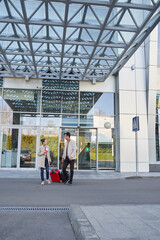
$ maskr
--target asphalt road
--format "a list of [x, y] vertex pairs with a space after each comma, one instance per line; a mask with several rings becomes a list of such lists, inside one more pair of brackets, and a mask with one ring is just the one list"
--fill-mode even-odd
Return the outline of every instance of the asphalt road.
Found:
[[72, 185], [65, 185], [62, 183], [52, 183], [51, 185], [47, 185], [41, 186], [38, 179], [0, 179], [0, 207], [19, 206], [30, 206], [34, 207], [35, 206], [39, 207], [44, 206], [70, 206], [71, 204], [88, 205], [116, 204], [160, 204], [160, 178], [141, 178], [139, 179], [132, 179], [110, 180], [80, 180], [76, 179]]

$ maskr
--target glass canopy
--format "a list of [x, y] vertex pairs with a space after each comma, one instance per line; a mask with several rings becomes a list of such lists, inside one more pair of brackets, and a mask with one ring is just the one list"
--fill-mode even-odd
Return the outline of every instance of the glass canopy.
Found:
[[114, 74], [119, 71], [153, 29], [160, 20], [160, 0], [58, 0], [0, 0], [0, 75], [6, 77], [20, 77], [65, 80], [77, 80], [104, 81], [109, 75]]

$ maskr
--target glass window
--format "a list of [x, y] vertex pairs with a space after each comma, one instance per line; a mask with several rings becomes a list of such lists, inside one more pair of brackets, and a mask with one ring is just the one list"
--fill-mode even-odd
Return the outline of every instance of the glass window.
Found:
[[112, 93], [97, 93], [85, 92], [81, 92], [80, 95], [80, 113], [83, 114], [101, 115], [114, 115], [114, 94]]
[[79, 81], [74, 81], [70, 80], [64, 81], [66, 80], [51, 80], [45, 79], [47, 80], [43, 80], [42, 85], [44, 89], [56, 89], [71, 90], [79, 90]]
[[62, 125], [60, 126], [74, 127], [78, 126], [78, 116], [76, 115], [62, 115]]
[[22, 129], [21, 141], [21, 145], [20, 162], [20, 167], [23, 168], [33, 168], [35, 167], [36, 151], [36, 143], [37, 131], [35, 129], [31, 128], [29, 129]]
[[57, 115], [43, 114], [41, 118], [41, 126], [56, 127], [60, 126], [61, 124], [61, 115]]
[[[45, 127], [41, 129], [41, 134], [40, 139], [44, 139], [43, 138], [47, 140], [47, 144], [50, 148], [50, 154], [51, 160], [51, 164], [55, 166], [53, 167], [58, 167], [58, 143], [59, 133], [59, 129], [56, 127], [49, 127], [45, 128]], [[42, 144], [41, 142], [40, 145]]]
[[23, 125], [35, 126], [39, 126], [40, 124], [40, 116], [39, 114], [35, 114], [21, 113], [20, 116], [20, 124]]
[[16, 129], [7, 128], [3, 129], [3, 133], [2, 148], [1, 163], [1, 167], [4, 168], [16, 168], [17, 166], [17, 157], [18, 139], [18, 131], [20, 130]]
[[3, 78], [0, 77], [0, 87], [4, 86], [3, 85]]
[[42, 112], [62, 113], [78, 113], [78, 92], [69, 92], [61, 91], [43, 91], [42, 94]]
[[89, 170], [97, 168], [96, 167], [96, 156], [97, 152], [96, 147], [96, 140], [97, 136], [96, 133], [96, 129], [79, 129], [79, 169]]
[[2, 110], [2, 89], [0, 87], [0, 113]]
[[160, 67], [160, 22], [158, 25], [158, 67]]
[[156, 114], [155, 119], [156, 117], [155, 122], [156, 124], [155, 125], [156, 141], [156, 160], [159, 161], [160, 161], [160, 93], [157, 93], [156, 102]]
[[34, 112], [39, 112], [40, 110], [40, 91], [34, 90], [29, 90], [11, 89], [4, 89], [4, 92], [3, 111], [8, 111], [13, 110], [11, 111]]
[[95, 115], [97, 116], [93, 116], [93, 127], [98, 128], [104, 128], [109, 129], [114, 128], [114, 117], [110, 116], [99, 116]]
[[115, 153], [114, 146], [114, 135], [113, 137], [114, 132], [114, 128], [104, 129], [106, 128], [99, 128], [98, 131], [98, 168], [101, 169], [113, 169], [115, 168], [115, 164], [114, 151]]
[[13, 124], [13, 112], [3, 112], [2, 115], [2, 121], [1, 119], [2, 124], [11, 125]]
[[80, 126], [83, 127], [93, 127], [93, 116], [91, 115], [81, 115], [80, 118]]

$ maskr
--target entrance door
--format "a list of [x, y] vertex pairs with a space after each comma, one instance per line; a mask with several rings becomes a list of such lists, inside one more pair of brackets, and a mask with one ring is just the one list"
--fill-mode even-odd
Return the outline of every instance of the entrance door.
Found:
[[[76, 146], [77, 146], [78, 140], [78, 132], [77, 128], [71, 128], [63, 127], [65, 128], [60, 128], [60, 133], [59, 137], [60, 135], [59, 146], [59, 166], [60, 170], [62, 168], [62, 164], [61, 164], [64, 148], [65, 143], [64, 134], [66, 132], [70, 132], [71, 136], [71, 140], [72, 139], [76, 142]], [[77, 169], [77, 157], [76, 155], [75, 165], [74, 163], [74, 168]]]
[[80, 128], [79, 131], [79, 165], [79, 169], [89, 170], [94, 169], [96, 169], [97, 164], [97, 130], [95, 129], [86, 129]]
[[75, 163], [75, 169], [90, 170], [97, 169], [97, 129], [93, 129], [89, 128], [90, 129], [84, 128], [60, 128], [59, 155], [59, 167], [61, 170], [62, 166], [61, 162], [64, 149], [64, 142], [65, 144], [64, 133], [66, 132], [70, 132], [71, 134], [71, 139], [72, 139], [76, 142], [77, 150], [77, 155]]

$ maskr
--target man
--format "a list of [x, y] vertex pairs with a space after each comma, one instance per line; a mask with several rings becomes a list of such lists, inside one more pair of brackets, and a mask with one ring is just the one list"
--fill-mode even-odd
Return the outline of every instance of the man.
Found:
[[[76, 157], [76, 144], [74, 140], [70, 139], [70, 134], [71, 133], [68, 132], [64, 133], [65, 141], [66, 139], [65, 146], [62, 159], [63, 166], [62, 170], [65, 178], [66, 179], [65, 183], [68, 184], [72, 184], [74, 171], [74, 164]], [[69, 163], [70, 165], [70, 177], [68, 180], [68, 176], [67, 174], [66, 169]]]
[[48, 184], [52, 184], [51, 183], [49, 179], [49, 165], [51, 161], [50, 154], [50, 150], [48, 145], [47, 144], [47, 140], [45, 139], [41, 139], [42, 146], [39, 147], [38, 155], [39, 157], [39, 166], [41, 170], [41, 185], [44, 185], [44, 170], [46, 167], [46, 179], [48, 183]]

